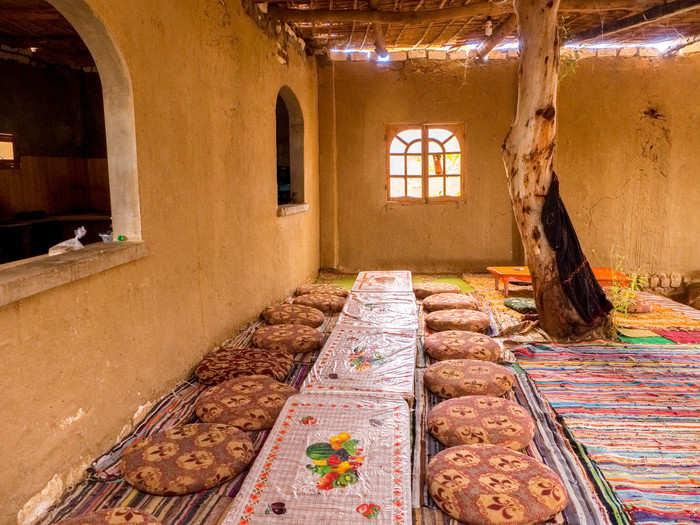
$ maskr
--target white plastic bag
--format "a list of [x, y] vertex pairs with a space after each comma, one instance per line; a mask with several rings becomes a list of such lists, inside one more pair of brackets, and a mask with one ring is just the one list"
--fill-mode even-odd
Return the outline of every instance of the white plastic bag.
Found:
[[51, 247], [50, 248], [48, 253], [50, 256], [57, 255], [68, 252], [78, 250], [83, 248], [85, 246], [78, 240], [86, 235], [86, 228], [82, 226], [75, 230], [74, 231], [75, 237], [71, 239], [66, 240]]

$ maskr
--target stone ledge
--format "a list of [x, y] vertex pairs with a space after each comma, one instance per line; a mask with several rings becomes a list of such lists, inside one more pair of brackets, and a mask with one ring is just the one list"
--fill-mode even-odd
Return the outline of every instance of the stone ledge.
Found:
[[149, 255], [145, 242], [115, 242], [113, 243], [97, 243], [89, 245], [82, 249], [54, 256], [43, 255], [23, 260], [0, 265], [0, 307], [33, 295], [104, 271]]
[[282, 205], [278, 206], [277, 211], [277, 216], [282, 217], [302, 213], [308, 211], [309, 207], [309, 203], [298, 203], [296, 204], [290, 204]]

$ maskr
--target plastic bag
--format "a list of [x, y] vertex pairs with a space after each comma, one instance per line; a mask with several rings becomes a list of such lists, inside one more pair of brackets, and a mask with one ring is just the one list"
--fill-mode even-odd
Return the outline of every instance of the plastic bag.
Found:
[[75, 237], [64, 241], [50, 247], [48, 254], [51, 256], [81, 249], [85, 246], [78, 240], [86, 235], [86, 228], [83, 225], [74, 231]]

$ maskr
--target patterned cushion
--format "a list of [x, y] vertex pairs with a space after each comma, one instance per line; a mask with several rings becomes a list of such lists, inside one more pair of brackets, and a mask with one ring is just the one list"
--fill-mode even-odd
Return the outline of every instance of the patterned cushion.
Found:
[[450, 310], [443, 310], [430, 313], [425, 318], [426, 324], [432, 329], [437, 331], [452, 330], [484, 331], [489, 327], [490, 323], [489, 316], [485, 313], [469, 309], [454, 309]]
[[133, 524], [146, 525], [161, 525], [160, 521], [150, 514], [139, 510], [127, 507], [121, 507], [123, 508], [105, 509], [89, 513], [79, 516], [71, 517], [60, 521], [59, 525], [129, 525]]
[[306, 284], [308, 285], [303, 285], [297, 288], [296, 295], [303, 295], [317, 293], [330, 294], [342, 297], [346, 297], [349, 295], [349, 291], [345, 288], [341, 286], [330, 284]]
[[459, 293], [461, 291], [458, 285], [443, 282], [433, 281], [432, 282], [414, 283], [413, 288], [414, 293], [417, 299], [423, 299], [433, 294], [442, 293]]
[[340, 312], [343, 308], [346, 299], [337, 295], [321, 293], [313, 293], [298, 296], [293, 299], [294, 304], [304, 305], [309, 307], [313, 307], [326, 313], [331, 313]]
[[424, 348], [430, 356], [437, 360], [456, 359], [473, 359], [487, 361], [498, 362], [500, 358], [500, 346], [495, 340], [483, 334], [467, 331], [449, 330], [432, 334], [426, 337], [423, 344]]
[[288, 304], [287, 303], [268, 307], [262, 312], [262, 316], [268, 324], [301, 324], [313, 327], [317, 327], [324, 323], [324, 313], [315, 308], [298, 304]]
[[627, 313], [650, 313], [653, 309], [652, 304], [648, 301], [640, 298], [635, 298], [628, 304], [627, 309]]
[[545, 522], [567, 506], [568, 496], [559, 476], [546, 466], [532, 458], [504, 447], [493, 445], [462, 445], [444, 450], [433, 457], [428, 466], [427, 479], [430, 495], [442, 510], [455, 519], [469, 525], [521, 525]]
[[226, 380], [241, 376], [260, 375], [267, 375], [278, 380], [284, 379], [292, 367], [293, 359], [289, 353], [285, 351], [254, 348], [232, 348], [224, 346], [208, 353], [196, 367], [194, 374], [201, 383], [208, 384], [217, 384]]
[[465, 359], [459, 360], [447, 360], [432, 364], [426, 370], [424, 377], [426, 387], [432, 392], [444, 398], [450, 398], [468, 395], [490, 395], [499, 396], [511, 389], [514, 381], [514, 375], [511, 371], [504, 367], [490, 362]]
[[430, 411], [428, 418], [428, 426], [430, 433], [444, 445], [449, 447], [458, 445], [486, 443], [500, 445], [516, 450], [521, 450], [529, 445], [534, 435], [534, 423], [527, 411], [517, 404], [499, 397], [476, 395], [451, 399], [441, 402]]
[[279, 324], [275, 325], [264, 326], [257, 329], [252, 338], [252, 343], [255, 347], [284, 351], [292, 353], [302, 353], [317, 350], [322, 346], [324, 337], [322, 333], [316, 329], [302, 324]]
[[535, 300], [531, 298], [515, 297], [511, 298], [508, 298], [503, 301], [505, 306], [523, 314], [533, 314], [537, 313], [537, 310]]
[[228, 425], [203, 423], [184, 425], [165, 430], [137, 442], [121, 454], [121, 471], [126, 481], [143, 492], [160, 495], [171, 495], [186, 494], [214, 487], [232, 478], [245, 469], [253, 458], [253, 445], [249, 437], [238, 429]]
[[234, 426], [246, 431], [261, 430], [271, 428], [288, 397], [297, 393], [293, 387], [276, 381], [268, 376], [254, 375], [226, 381], [204, 391], [197, 400], [195, 406], [195, 412], [202, 421], [210, 423], [220, 423]]
[[478, 302], [471, 296], [461, 293], [439, 293], [431, 295], [424, 300], [422, 304], [424, 309], [429, 312], [442, 310], [455, 309], [468, 309], [477, 310], [479, 309]]

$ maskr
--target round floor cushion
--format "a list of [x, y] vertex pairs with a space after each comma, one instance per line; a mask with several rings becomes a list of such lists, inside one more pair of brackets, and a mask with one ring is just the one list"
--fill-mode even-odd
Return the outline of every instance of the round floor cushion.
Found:
[[161, 525], [161, 522], [152, 515], [134, 508], [122, 507], [121, 508], [105, 509], [78, 516], [67, 518], [59, 522], [60, 525], [153, 525]]
[[242, 430], [249, 431], [268, 429], [272, 427], [288, 397], [299, 392], [292, 387], [279, 382], [267, 376], [255, 375], [229, 380], [207, 389], [200, 395], [195, 404], [195, 411], [200, 420], [209, 423], [220, 423], [234, 426]]
[[486, 330], [490, 324], [490, 320], [487, 314], [482, 312], [470, 309], [452, 309], [433, 312], [424, 317], [427, 326], [436, 331], [455, 330], [463, 330], [479, 332]]
[[445, 293], [457, 293], [461, 292], [459, 286], [450, 283], [434, 281], [429, 282], [414, 283], [412, 288], [417, 299], [424, 299], [432, 294]]
[[322, 293], [312, 293], [298, 296], [293, 299], [293, 304], [302, 305], [315, 308], [326, 313], [334, 313], [339, 312], [343, 309], [346, 299], [337, 295]]
[[242, 376], [261, 375], [266, 375], [278, 380], [283, 380], [289, 372], [293, 363], [293, 358], [288, 352], [281, 350], [274, 350], [251, 347], [243, 348], [236, 348], [222, 347], [208, 353], [196, 367], [194, 374], [201, 383], [211, 385]]
[[279, 324], [273, 325], [263, 326], [257, 329], [252, 338], [252, 343], [255, 347], [275, 350], [286, 351], [292, 353], [301, 353], [318, 350], [322, 345], [324, 337], [322, 333], [316, 329], [302, 324]]
[[160, 495], [173, 495], [186, 494], [214, 487], [232, 478], [245, 469], [253, 457], [253, 445], [247, 434], [230, 425], [200, 423], [184, 425], [162, 431], [138, 442], [123, 453], [121, 459], [121, 471], [126, 481], [136, 488], [144, 492]]
[[474, 395], [450, 399], [442, 402], [433, 407], [428, 416], [428, 428], [431, 434], [443, 444], [448, 447], [465, 444], [479, 444], [483, 443], [500, 445], [515, 450], [521, 450], [529, 445], [534, 435], [534, 422], [526, 410], [516, 403], [499, 397]]
[[652, 304], [648, 301], [640, 298], [634, 298], [627, 306], [627, 313], [647, 313], [652, 312], [653, 308]]
[[514, 381], [514, 374], [506, 368], [491, 362], [465, 359], [458, 360], [447, 360], [432, 364], [425, 370], [424, 379], [426, 387], [432, 392], [444, 398], [450, 398], [471, 395], [485, 395], [500, 396], [511, 389]]
[[429, 312], [452, 309], [468, 309], [477, 310], [479, 309], [478, 302], [471, 296], [461, 293], [440, 293], [431, 295], [424, 299], [422, 304], [424, 309]]
[[427, 479], [430, 495], [442, 510], [455, 519], [469, 525], [521, 525], [545, 522], [565, 508], [568, 502], [568, 496], [559, 476], [545, 465], [528, 456], [501, 446], [493, 445], [462, 445], [444, 450], [432, 457], [427, 470]]
[[267, 307], [262, 313], [263, 317], [268, 324], [303, 324], [314, 328], [323, 324], [325, 318], [323, 312], [315, 308], [298, 304], [290, 304], [286, 303]]
[[346, 297], [349, 295], [349, 291], [345, 288], [341, 286], [330, 284], [306, 284], [308, 285], [303, 285], [297, 288], [296, 295], [303, 295], [317, 293], [329, 294], [336, 295], [340, 297]]
[[499, 362], [501, 350], [498, 343], [493, 339], [483, 334], [469, 331], [449, 330], [432, 334], [426, 337], [423, 343], [423, 347], [430, 356], [437, 360], [458, 359], [472, 359], [486, 361]]

